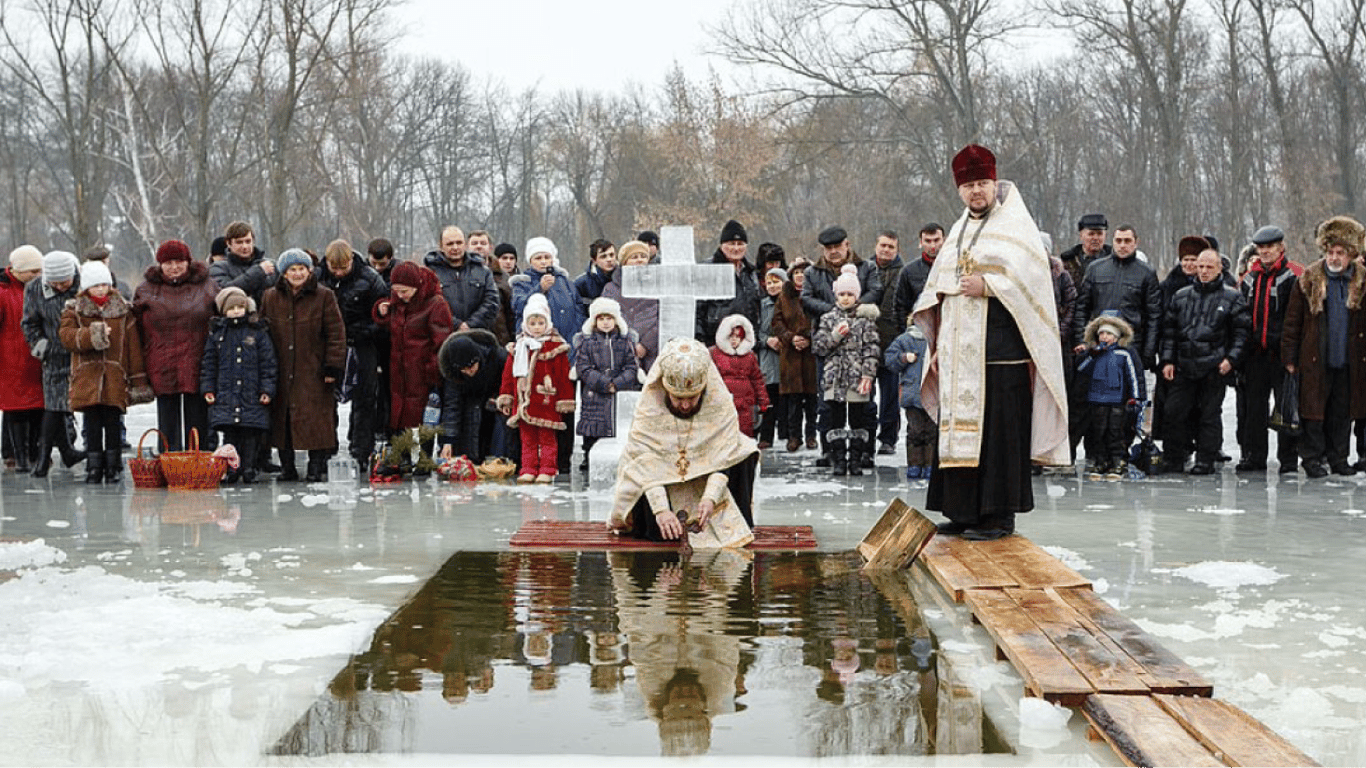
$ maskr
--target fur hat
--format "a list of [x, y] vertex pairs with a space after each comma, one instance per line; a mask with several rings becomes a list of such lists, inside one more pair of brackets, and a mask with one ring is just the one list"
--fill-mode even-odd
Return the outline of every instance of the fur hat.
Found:
[[43, 280], [48, 283], [60, 282], [71, 279], [76, 276], [80, 263], [74, 254], [66, 251], [52, 251], [45, 255], [42, 262], [42, 271]]
[[37, 248], [31, 245], [22, 245], [10, 252], [9, 257], [9, 264], [11, 269], [16, 272], [23, 272], [33, 270], [41, 270], [43, 265], [43, 255]]
[[256, 305], [253, 299], [246, 294], [240, 287], [228, 287], [219, 291], [215, 298], [216, 305], [220, 314], [225, 314], [231, 308], [237, 306], [245, 306], [248, 314], [256, 313]]
[[112, 285], [113, 281], [110, 271], [104, 263], [99, 261], [90, 261], [80, 266], [81, 288], [86, 289], [99, 285]]
[[957, 153], [952, 160], [951, 166], [955, 181], [955, 185], [959, 186], [976, 181], [985, 180], [996, 180], [996, 156], [988, 149], [978, 144], [969, 144]]
[[1316, 243], [1321, 250], [1326, 252], [1332, 245], [1341, 245], [1354, 254], [1360, 254], [1366, 245], [1366, 230], [1361, 223], [1348, 216], [1334, 216], [1319, 224], [1316, 231]]
[[731, 218], [722, 228], [719, 238], [720, 244], [737, 240], [748, 243], [748, 238], [746, 230], [742, 224]]
[[616, 322], [617, 330], [624, 337], [628, 331], [627, 326], [622, 314], [619, 302], [606, 296], [602, 296], [592, 301], [588, 309], [587, 317], [581, 329], [585, 335], [591, 336], [596, 329], [596, 318], [604, 314], [612, 316]]
[[1211, 247], [1209, 242], [1202, 236], [1189, 235], [1182, 238], [1178, 244], [1178, 258], [1189, 256], [1197, 256], [1202, 252]]
[[529, 259], [541, 253], [547, 253], [556, 259], [558, 255], [558, 250], [553, 241], [546, 237], [534, 237], [529, 239], [526, 245], [526, 257]]
[[1091, 229], [1096, 229], [1103, 230], [1108, 229], [1108, 221], [1104, 214], [1098, 213], [1093, 213], [1084, 215], [1078, 219], [1078, 231], [1083, 231]]
[[548, 302], [544, 294], [538, 293], [532, 293], [528, 298], [523, 310], [522, 321], [522, 330], [526, 332], [526, 320], [533, 316], [538, 316], [543, 317], [549, 324], [552, 316]]
[[422, 283], [421, 265], [410, 261], [403, 261], [395, 266], [390, 276], [391, 283], [394, 287], [400, 285], [408, 287], [420, 288]]
[[[716, 345], [723, 353], [743, 356], [753, 351], [756, 337], [752, 323], [745, 316], [738, 314], [733, 314], [722, 318], [715, 333], [714, 340]], [[742, 333], [739, 345], [731, 346], [730, 337], [738, 327]]]
[[857, 266], [847, 263], [840, 268], [840, 276], [834, 281], [832, 289], [835, 294], [843, 292], [852, 292], [857, 296], [861, 294], [861, 286], [857, 274]]
[[278, 259], [276, 265], [279, 272], [282, 276], [291, 266], [300, 265], [307, 267], [311, 272], [315, 266], [311, 257], [304, 250], [297, 248], [290, 248], [281, 254]]
[[804, 271], [811, 267], [811, 263], [806, 257], [798, 256], [793, 260], [788, 269], [789, 275], [798, 271]]
[[709, 368], [713, 364], [707, 349], [701, 344], [690, 338], [679, 337], [671, 339], [664, 345], [655, 364], [661, 368], [660, 381], [666, 392], [677, 397], [687, 398], [700, 394], [706, 387]]
[[161, 244], [158, 248], [155, 255], [156, 261], [160, 264], [175, 260], [188, 262], [193, 260], [189, 246], [181, 240], [168, 240]]

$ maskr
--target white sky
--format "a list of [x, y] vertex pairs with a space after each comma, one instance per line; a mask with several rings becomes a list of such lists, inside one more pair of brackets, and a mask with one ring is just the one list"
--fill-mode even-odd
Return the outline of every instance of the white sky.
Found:
[[405, 32], [399, 47], [413, 55], [429, 55], [459, 62], [479, 79], [489, 75], [504, 82], [514, 92], [536, 85], [544, 92], [580, 88], [588, 90], [621, 91], [628, 82], [651, 87], [659, 84], [676, 60], [691, 77], [703, 76], [710, 64], [723, 73], [729, 66], [720, 58], [705, 56], [701, 50], [708, 41], [702, 24], [720, 25], [735, 0], [588, 0], [579, 3], [566, 0], [409, 0], [394, 13]]

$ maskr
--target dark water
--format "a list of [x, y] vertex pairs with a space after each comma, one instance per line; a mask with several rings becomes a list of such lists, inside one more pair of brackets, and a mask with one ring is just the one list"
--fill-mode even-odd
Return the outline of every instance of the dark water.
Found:
[[278, 754], [393, 753], [832, 756], [991, 752], [997, 741], [977, 702], [957, 686], [941, 685], [933, 645], [901, 573], [863, 577], [845, 555], [703, 552], [682, 563], [677, 553], [461, 552], [452, 557], [409, 603], [377, 629], [369, 650], [354, 657], [275, 749]]

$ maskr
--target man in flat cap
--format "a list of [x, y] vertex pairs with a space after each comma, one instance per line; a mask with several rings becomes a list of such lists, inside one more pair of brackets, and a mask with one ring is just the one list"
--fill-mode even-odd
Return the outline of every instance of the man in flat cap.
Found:
[[1060, 254], [1059, 258], [1072, 276], [1075, 285], [1081, 286], [1087, 269], [1093, 263], [1099, 259], [1113, 255], [1113, 251], [1106, 241], [1108, 230], [1108, 219], [1101, 213], [1091, 213], [1081, 216], [1078, 222], [1079, 243]]
[[966, 209], [950, 231], [912, 314], [928, 340], [926, 370], [921, 392], [924, 408], [939, 424], [937, 465], [930, 478], [926, 506], [950, 518], [938, 530], [976, 540], [989, 540], [1009, 535], [1015, 531], [1015, 515], [1033, 509], [1031, 461], [1046, 465], [1066, 465], [1069, 461], [1067, 404], [1050, 262], [1037, 227], [1013, 183], [997, 180], [995, 157], [985, 146], [968, 145], [953, 158], [952, 171]]
[[646, 380], [620, 460], [609, 528], [648, 541], [677, 540], [687, 535], [692, 546], [744, 546], [753, 524], [752, 500], [759, 453], [756, 441], [741, 432], [734, 402], [706, 347], [693, 339], [675, 338], [666, 342]]
[[[1268, 443], [1268, 402], [1274, 394], [1278, 402], [1284, 371], [1280, 351], [1284, 317], [1297, 280], [1304, 269], [1286, 257], [1283, 232], [1279, 227], [1268, 225], [1257, 230], [1251, 238], [1257, 254], [1239, 285], [1250, 309], [1251, 331], [1242, 368], [1242, 405], [1238, 430], [1242, 454], [1236, 466], [1238, 472], [1263, 473], [1267, 467]], [[1297, 469], [1296, 437], [1282, 433], [1276, 438], [1280, 473], [1293, 473]]]

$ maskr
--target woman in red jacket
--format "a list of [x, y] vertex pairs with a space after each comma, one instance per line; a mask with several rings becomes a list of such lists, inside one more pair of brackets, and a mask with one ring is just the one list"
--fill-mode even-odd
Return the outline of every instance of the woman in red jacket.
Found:
[[405, 261], [394, 267], [391, 276], [391, 296], [376, 302], [373, 318], [390, 333], [390, 403], [389, 428], [392, 433], [420, 426], [430, 393], [440, 382], [438, 352], [443, 342], [453, 331], [453, 318], [448, 304], [442, 295], [437, 277], [428, 267]]
[[6, 463], [12, 461], [16, 472], [27, 473], [35, 460], [44, 404], [41, 361], [33, 355], [21, 328], [25, 285], [42, 273], [42, 255], [34, 246], [24, 245], [9, 254], [9, 265], [0, 276], [0, 371], [5, 371], [6, 385], [0, 389], [0, 411], [4, 412], [3, 440]]

